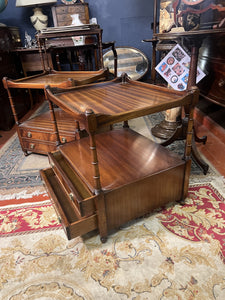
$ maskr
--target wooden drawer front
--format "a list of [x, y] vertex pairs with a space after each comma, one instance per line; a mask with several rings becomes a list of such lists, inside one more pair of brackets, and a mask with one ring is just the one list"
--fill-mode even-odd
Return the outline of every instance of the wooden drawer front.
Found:
[[75, 140], [75, 134], [71, 134], [63, 133], [59, 132], [60, 140], [61, 143], [63, 144], [67, 142], [70, 142]]
[[63, 157], [59, 151], [58, 152], [50, 153], [48, 155], [50, 164], [53, 168], [54, 172], [61, 184], [64, 188], [67, 195], [77, 208], [81, 216], [87, 216], [93, 214], [95, 211], [95, 200], [96, 196], [93, 196], [91, 192], [81, 180], [76, 173], [72, 170], [70, 165], [67, 160]]
[[88, 217], [80, 217], [77, 213], [76, 209], [73, 203], [68, 197], [61, 185], [59, 181], [51, 168], [43, 170], [41, 170], [40, 173], [43, 180], [47, 189], [53, 204], [60, 221], [67, 235], [68, 239], [72, 239], [78, 236], [83, 235], [98, 228], [97, 216], [98, 215], [94, 214]]
[[57, 150], [56, 149], [56, 145], [53, 141], [53, 143], [46, 141], [47, 142], [43, 141], [33, 140], [32, 139], [28, 140], [26, 139], [22, 139], [22, 146], [24, 150], [30, 151], [35, 153], [46, 154], [49, 152]]
[[37, 131], [24, 129], [20, 127], [19, 129], [21, 137], [24, 138], [35, 140], [46, 141], [55, 142], [56, 140], [56, 135], [54, 134], [50, 131], [49, 132], [45, 131]]
[[[51, 130], [47, 131], [39, 131], [31, 129], [32, 130], [25, 129], [21, 126], [19, 127], [20, 135], [23, 139], [24, 138], [35, 140], [46, 141], [52, 142], [56, 142], [57, 139], [56, 136]], [[75, 134], [73, 131], [72, 133], [68, 132], [59, 132], [60, 140], [62, 144], [66, 143], [67, 142], [74, 141], [75, 139]]]

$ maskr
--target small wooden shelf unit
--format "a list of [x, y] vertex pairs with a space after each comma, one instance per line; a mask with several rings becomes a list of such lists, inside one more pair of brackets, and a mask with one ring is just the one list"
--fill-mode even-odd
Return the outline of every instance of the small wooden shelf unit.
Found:
[[[183, 200], [187, 194], [191, 161], [190, 157], [193, 121], [193, 109], [198, 100], [198, 90], [193, 87], [190, 91], [178, 92], [145, 83], [129, 80], [126, 75], [108, 82], [92, 84], [79, 87], [70, 88], [66, 90], [47, 88], [46, 93], [49, 100], [71, 115], [86, 129], [88, 136], [59, 146], [57, 151], [48, 154], [51, 167], [40, 171], [43, 180], [67, 235], [68, 240], [98, 228], [102, 242], [105, 241], [109, 232], [127, 222], [152, 211], [152, 210], [170, 202]], [[188, 129], [185, 149], [183, 158], [130, 129], [128, 125], [128, 120], [174, 107], [186, 105], [189, 109]], [[100, 131], [105, 127], [125, 120], [123, 128]]]
[[[3, 82], [4, 86], [7, 90], [17, 130], [18, 135], [22, 149], [26, 156], [30, 152], [48, 155], [46, 153], [56, 150], [58, 144], [74, 140], [75, 138], [79, 138], [80, 131], [78, 123], [74, 119], [73, 117], [60, 109], [60, 108], [54, 111], [50, 103], [49, 109], [46, 113], [41, 113], [23, 122], [19, 121], [17, 112], [15, 108], [15, 102], [12, 96], [11, 89], [35, 89], [44, 90], [45, 86], [64, 88], [92, 83], [99, 80], [108, 80], [108, 69], [102, 69], [97, 71], [61, 71], [49, 70], [37, 75], [27, 77], [15, 80], [11, 80], [7, 78], [3, 78]], [[55, 120], [57, 120], [57, 124], [56, 124]]]
[[[49, 111], [26, 121], [21, 123], [16, 110], [15, 101], [12, 96], [11, 89], [39, 89], [44, 90], [46, 85], [59, 88], [66, 88], [96, 82], [100, 80], [108, 80], [109, 73], [107, 69], [103, 69], [102, 47], [102, 29], [97, 25], [86, 24], [81, 26], [70, 26], [50, 27], [37, 33], [36, 37], [38, 45], [38, 49], [43, 72], [40, 74], [15, 80], [11, 80], [7, 78], [3, 78], [3, 85], [7, 90], [9, 99], [17, 129], [17, 131], [22, 149], [26, 155], [31, 152], [35, 153], [46, 154], [51, 151], [56, 150], [58, 144], [73, 140], [75, 137], [79, 138], [82, 134], [80, 130], [79, 125], [74, 119], [65, 112], [60, 110], [56, 111], [56, 116], [54, 116], [54, 112], [50, 103], [49, 107]], [[95, 40], [94, 46], [98, 54], [98, 66], [99, 70], [93, 71], [58, 71], [52, 70], [48, 55], [47, 48], [50, 42], [57, 41], [63, 43], [66, 37], [75, 48], [77, 47], [73, 44], [72, 37], [81, 35], [84, 36], [93, 36]], [[105, 48], [110, 47], [113, 49], [115, 65], [116, 65], [116, 53], [113, 42], [103, 44]]]

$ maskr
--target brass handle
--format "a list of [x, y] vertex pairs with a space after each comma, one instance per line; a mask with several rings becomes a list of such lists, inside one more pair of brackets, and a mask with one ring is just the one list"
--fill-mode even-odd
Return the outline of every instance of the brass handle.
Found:
[[219, 83], [218, 81], [218, 86], [221, 87], [225, 85], [225, 80], [224, 79], [220, 79]]
[[69, 196], [70, 200], [73, 201], [74, 201], [74, 197], [73, 193], [70, 193]]
[[62, 143], [66, 143], [67, 141], [65, 137], [62, 138]]
[[31, 138], [32, 137], [32, 133], [30, 132], [28, 132], [27, 135], [28, 138]]
[[30, 144], [30, 149], [34, 149], [35, 148], [35, 144]]

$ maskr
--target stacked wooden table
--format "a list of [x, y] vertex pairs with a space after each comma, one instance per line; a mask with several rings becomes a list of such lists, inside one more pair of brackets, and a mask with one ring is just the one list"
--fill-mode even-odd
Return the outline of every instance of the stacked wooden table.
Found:
[[[49, 101], [55, 104], [74, 118], [86, 129], [88, 136], [59, 146], [57, 151], [49, 154], [51, 168], [41, 170], [41, 175], [67, 235], [68, 239], [87, 233], [98, 228], [102, 242], [105, 241], [109, 232], [127, 222], [145, 214], [169, 202], [180, 201], [186, 198], [188, 187], [191, 161], [190, 157], [193, 121], [193, 109], [198, 100], [198, 90], [194, 88], [185, 92], [179, 92], [148, 84], [129, 80], [126, 75], [112, 81], [76, 87], [65, 90], [47, 88], [46, 93]], [[189, 114], [187, 136], [184, 152], [184, 157], [180, 157], [129, 128], [128, 120], [183, 105], [189, 108]], [[108, 126], [123, 121], [125, 125], [119, 129], [107, 130]]]

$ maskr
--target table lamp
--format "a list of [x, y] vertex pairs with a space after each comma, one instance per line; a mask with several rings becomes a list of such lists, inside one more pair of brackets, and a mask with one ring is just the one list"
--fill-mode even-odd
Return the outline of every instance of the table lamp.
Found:
[[33, 9], [34, 13], [34, 15], [30, 17], [31, 22], [34, 27], [37, 31], [47, 28], [48, 24], [48, 16], [44, 15], [40, 6], [52, 4], [57, 2], [57, 0], [16, 0], [16, 7], [34, 6], [35, 8]]

